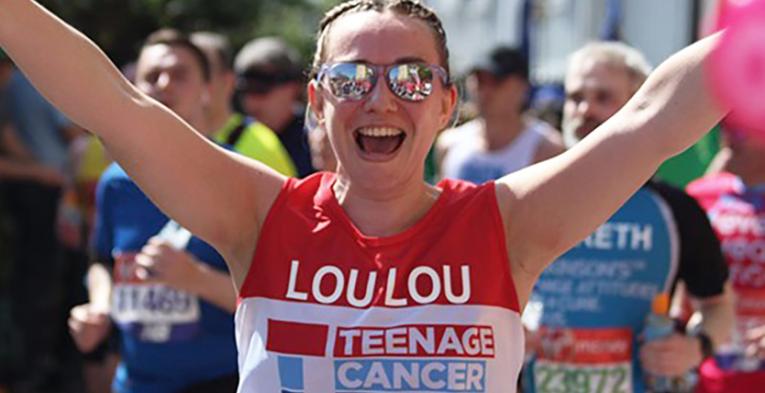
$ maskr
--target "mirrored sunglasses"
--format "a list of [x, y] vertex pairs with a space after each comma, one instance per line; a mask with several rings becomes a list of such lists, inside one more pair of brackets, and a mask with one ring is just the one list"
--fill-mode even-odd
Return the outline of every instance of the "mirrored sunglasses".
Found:
[[373, 90], [377, 83], [378, 77], [382, 74], [390, 91], [395, 95], [405, 101], [416, 102], [422, 101], [432, 93], [434, 79], [439, 78], [444, 86], [450, 85], [446, 71], [440, 66], [421, 63], [405, 63], [389, 65], [378, 65], [354, 62], [325, 63], [320, 67], [317, 77], [317, 81], [327, 87], [334, 96], [341, 99], [354, 101], [362, 99]]

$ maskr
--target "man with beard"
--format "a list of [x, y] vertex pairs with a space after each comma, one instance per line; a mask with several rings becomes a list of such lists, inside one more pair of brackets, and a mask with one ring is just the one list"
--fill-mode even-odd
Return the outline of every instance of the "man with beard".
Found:
[[[717, 241], [703, 212], [693, 199], [679, 190], [649, 181], [606, 222], [581, 243], [559, 258], [542, 274], [533, 291], [529, 309], [537, 312], [533, 319], [538, 330], [528, 335], [533, 354], [526, 368], [525, 391], [532, 392], [581, 390], [582, 384], [593, 387], [603, 383], [604, 391], [646, 392], [644, 374], [679, 378], [697, 366], [729, 332], [732, 319], [732, 305], [725, 289], [727, 270]], [[585, 137], [619, 110], [639, 88], [651, 69], [639, 51], [620, 43], [592, 43], [575, 52], [570, 59], [565, 82], [566, 97], [563, 122], [564, 139], [569, 147], [577, 143], [588, 143]], [[640, 338], [654, 298], [660, 294], [672, 293], [680, 279], [697, 302], [702, 321], [693, 333], [678, 332], [652, 342], [645, 342]]]

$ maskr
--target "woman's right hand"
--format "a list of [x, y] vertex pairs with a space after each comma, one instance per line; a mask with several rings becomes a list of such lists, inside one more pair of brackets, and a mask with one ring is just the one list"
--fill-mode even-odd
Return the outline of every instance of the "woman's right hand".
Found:
[[74, 307], [71, 311], [68, 322], [70, 333], [78, 349], [83, 353], [89, 353], [96, 349], [108, 336], [111, 326], [109, 315], [107, 310], [99, 310], [90, 303], [86, 303]]

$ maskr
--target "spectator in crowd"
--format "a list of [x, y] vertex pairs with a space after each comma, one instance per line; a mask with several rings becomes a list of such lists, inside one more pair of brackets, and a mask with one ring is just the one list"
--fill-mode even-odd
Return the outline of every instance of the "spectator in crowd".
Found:
[[314, 172], [308, 140], [307, 133], [304, 127], [304, 119], [305, 107], [301, 100], [304, 88], [303, 69], [298, 52], [279, 38], [273, 37], [256, 38], [248, 43], [237, 54], [234, 65], [237, 76], [237, 89], [239, 93], [239, 101], [244, 113], [263, 123], [277, 134], [295, 164], [298, 177], [304, 177]]
[[525, 109], [529, 88], [527, 60], [518, 50], [503, 46], [495, 48], [474, 66], [467, 80], [468, 92], [475, 99], [479, 113], [478, 117], [456, 128], [444, 132], [438, 137], [437, 148], [442, 177], [467, 180], [479, 184], [489, 180], [493, 180], [527, 166], [563, 152], [563, 143], [559, 133], [546, 123], [523, 115]]
[[15, 73], [13, 65], [9, 58], [0, 49], [0, 179], [18, 180], [22, 179], [58, 187], [62, 186], [66, 180], [63, 173], [52, 167], [43, 164], [36, 160], [20, 139], [11, 122], [8, 105], [8, 93], [5, 88]]
[[230, 45], [227, 38], [221, 34], [210, 32], [197, 32], [190, 35], [192, 42], [204, 52], [209, 61], [211, 77], [209, 82], [210, 92], [205, 108], [207, 125], [206, 126], [215, 141], [231, 146], [238, 152], [246, 156], [257, 160], [287, 176], [297, 175], [295, 166], [279, 138], [263, 123], [244, 116], [232, 110], [232, 102], [234, 97], [235, 77], [232, 66], [232, 57]]
[[11, 121], [8, 104], [8, 92], [5, 88], [15, 75], [15, 70], [11, 61], [4, 52], [0, 50], [0, 152], [0, 178], [7, 179], [26, 179], [53, 186], [62, 186], [65, 181], [64, 174], [55, 168], [44, 164], [35, 159], [32, 154], [20, 139]]
[[[9, 219], [14, 216], [8, 209], [6, 197], [10, 196], [13, 202], [13, 191], [27, 184], [41, 184], [53, 187], [60, 187], [66, 182], [62, 173], [35, 160], [31, 153], [19, 138], [10, 120], [6, 87], [15, 72], [12, 62], [0, 49], [0, 223], [0, 280], [0, 339], [0, 391], [5, 391], [15, 384], [33, 382], [44, 385], [45, 380], [30, 381], [26, 379], [34, 379], [32, 373], [24, 370], [24, 346], [21, 341], [23, 327], [15, 317], [14, 308], [23, 307], [22, 299], [13, 296], [18, 289], [13, 283], [15, 278], [13, 271], [17, 262], [14, 251], [14, 221]], [[26, 386], [30, 388], [42, 388], [38, 386]], [[46, 297], [51, 295], [44, 290]], [[54, 370], [45, 370], [52, 373]]]
[[[75, 286], [70, 279], [73, 270], [78, 270], [77, 262], [65, 254], [59, 239], [56, 225], [62, 192], [72, 176], [68, 158], [68, 147], [71, 140], [81, 135], [81, 131], [50, 104], [13, 65], [4, 55], [0, 66], [3, 80], [0, 89], [4, 99], [8, 122], [2, 130], [3, 144], [8, 153], [2, 165], [7, 178], [4, 189], [6, 206], [10, 223], [14, 231], [11, 288], [12, 319], [19, 332], [23, 358], [19, 360], [21, 373], [16, 384], [18, 389], [42, 389], [58, 384], [64, 390], [69, 382], [68, 376], [76, 365], [71, 358], [76, 352], [68, 340], [65, 321], [68, 298]], [[72, 373], [79, 375], [79, 370]]]

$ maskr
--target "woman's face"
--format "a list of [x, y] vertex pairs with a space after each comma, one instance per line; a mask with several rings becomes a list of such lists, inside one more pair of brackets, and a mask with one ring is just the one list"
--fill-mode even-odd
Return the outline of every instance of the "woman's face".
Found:
[[[396, 96], [387, 86], [384, 76], [380, 75], [373, 89], [359, 101], [338, 99], [322, 84], [312, 82], [309, 88], [309, 98], [321, 125], [328, 131], [330, 141], [340, 163], [339, 171], [346, 174], [355, 182], [368, 182], [373, 188], [397, 183], [415, 176], [422, 180], [424, 159], [438, 130], [446, 126], [456, 102], [456, 90], [452, 87], [445, 87], [439, 78], [434, 81], [432, 93], [420, 102], [406, 101]], [[367, 11], [352, 13], [341, 17], [330, 27], [325, 48], [325, 63], [354, 62], [382, 65], [417, 62], [440, 65], [440, 58], [433, 32], [425, 22], [390, 12]]]

